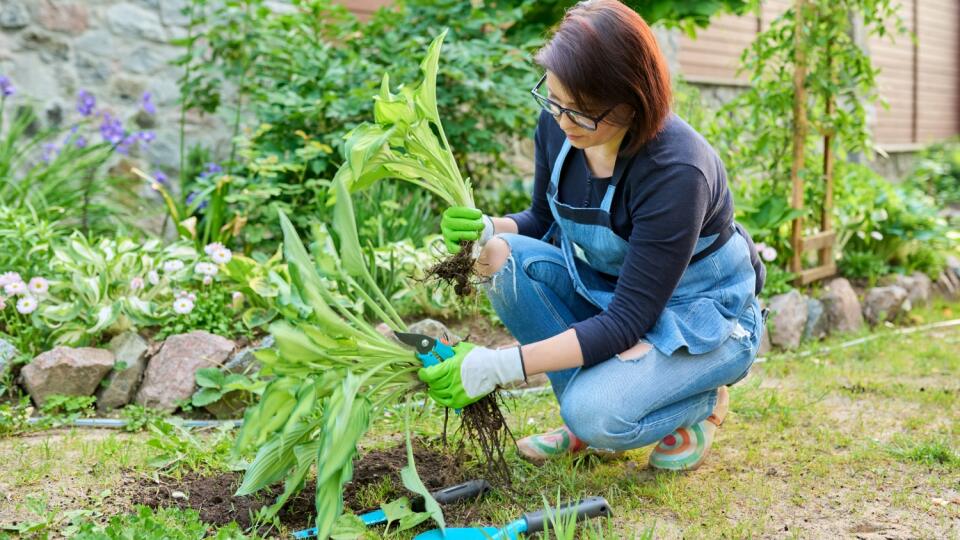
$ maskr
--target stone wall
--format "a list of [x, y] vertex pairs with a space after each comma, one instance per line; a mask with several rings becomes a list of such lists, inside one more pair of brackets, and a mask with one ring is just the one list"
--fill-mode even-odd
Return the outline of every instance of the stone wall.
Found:
[[[0, 0], [0, 73], [10, 78], [16, 89], [15, 103], [30, 102], [46, 124], [69, 127], [77, 117], [75, 96], [84, 89], [97, 97], [97, 106], [122, 119], [129, 129], [150, 129], [156, 132], [157, 140], [146, 149], [144, 157], [152, 163], [173, 169], [179, 161], [178, 153], [179, 135], [178, 81], [182, 72], [169, 64], [181, 51], [169, 44], [171, 39], [185, 37], [187, 20], [180, 12], [186, 0]], [[203, 134], [204, 145], [224, 139], [228, 133], [217, 119], [190, 113], [187, 124], [187, 134]], [[150, 91], [158, 112], [155, 117], [139, 114], [141, 96]], [[199, 139], [188, 137], [188, 143]]]

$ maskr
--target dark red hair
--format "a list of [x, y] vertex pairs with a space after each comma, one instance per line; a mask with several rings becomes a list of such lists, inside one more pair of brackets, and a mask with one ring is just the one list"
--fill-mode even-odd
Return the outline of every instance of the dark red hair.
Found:
[[568, 90], [579, 109], [597, 114], [602, 110], [622, 104], [629, 105], [633, 117], [617, 118], [611, 117], [611, 121], [628, 126], [629, 144], [621, 153], [631, 155], [635, 153], [658, 133], [670, 112], [671, 96], [671, 85], [668, 67], [652, 30], [639, 14], [617, 0], [583, 0], [568, 10], [549, 42], [536, 55], [535, 60], [541, 67], [552, 72]]

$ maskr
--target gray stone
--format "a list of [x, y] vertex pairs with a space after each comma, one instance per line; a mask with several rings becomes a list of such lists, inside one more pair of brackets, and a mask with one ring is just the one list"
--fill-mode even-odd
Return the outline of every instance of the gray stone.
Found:
[[829, 329], [828, 333], [838, 332], [843, 333], [857, 332], [863, 325], [863, 316], [860, 303], [855, 292], [846, 278], [838, 278], [831, 281], [826, 292], [820, 299], [823, 304]]
[[100, 85], [105, 83], [111, 78], [113, 71], [109, 63], [100, 59], [95, 56], [91, 56], [84, 54], [77, 54], [75, 62], [78, 77], [81, 82], [88, 85]]
[[164, 0], [160, 5], [160, 16], [163, 24], [170, 26], [186, 26], [190, 22], [189, 16], [182, 11], [188, 4], [188, 0]]
[[73, 40], [73, 46], [76, 51], [106, 58], [114, 56], [119, 52], [114, 47], [114, 37], [108, 32], [104, 30], [91, 30]]
[[433, 319], [427, 318], [409, 325], [408, 330], [409, 333], [417, 333], [426, 335], [438, 339], [444, 339], [453, 344], [459, 343], [463, 339], [452, 332], [442, 323]]
[[97, 401], [97, 408], [101, 411], [107, 411], [127, 405], [133, 399], [146, 366], [146, 356], [148, 349], [148, 343], [135, 332], [127, 332], [112, 338], [108, 348], [114, 353], [115, 359], [114, 368], [106, 379], [106, 385], [102, 387], [98, 394]]
[[18, 352], [14, 345], [5, 340], [0, 339], [0, 381], [4, 378], [19, 353]]
[[21, 1], [15, 0], [4, 1], [0, 7], [0, 28], [7, 30], [14, 30], [26, 27], [30, 21], [30, 17], [28, 11]]
[[260, 343], [255, 346], [246, 347], [235, 353], [223, 366], [223, 371], [230, 373], [245, 373], [249, 374], [258, 372], [260, 367], [254, 354], [260, 350], [272, 348], [275, 344], [273, 336], [267, 335]]
[[760, 346], [759, 345], [757, 356], [760, 357], [764, 356], [772, 351], [772, 344], [770, 340], [770, 332], [765, 329], [763, 333]]
[[174, 169], [179, 168], [179, 149], [176, 135], [165, 131], [157, 132], [157, 138], [146, 148], [146, 154], [150, 162], [159, 166]]
[[805, 297], [795, 289], [787, 293], [778, 295], [771, 298], [769, 307], [770, 311], [769, 325], [772, 345], [787, 349], [792, 349], [798, 347], [801, 341], [807, 319], [807, 302]]
[[864, 300], [864, 317], [873, 324], [895, 320], [901, 312], [909, 310], [908, 293], [904, 288], [894, 285], [885, 287], [876, 287], [867, 291]]
[[166, 31], [161, 24], [157, 13], [128, 3], [113, 5], [106, 12], [106, 18], [108, 26], [114, 34], [157, 42], [165, 42], [168, 38]]
[[165, 66], [177, 56], [176, 51], [171, 49], [162, 48], [155, 45], [140, 46], [128, 54], [123, 57], [122, 66], [127, 70], [133, 73], [140, 74], [149, 74], [154, 73]]
[[114, 366], [114, 354], [105, 349], [57, 347], [36, 357], [21, 369], [21, 382], [37, 406], [41, 406], [50, 395], [56, 394], [74, 396], [90, 396], [96, 391], [101, 381]]
[[69, 59], [70, 48], [68, 44], [60, 39], [46, 33], [30, 30], [22, 34], [21, 42], [23, 50], [31, 50], [36, 51], [40, 54], [40, 58], [47, 63], [65, 62]]
[[807, 303], [807, 308], [808, 314], [803, 336], [803, 340], [814, 339], [822, 339], [828, 334], [829, 328], [825, 314], [823, 302], [813, 298], [808, 298]]
[[888, 284], [901, 287], [907, 291], [909, 300], [912, 307], [923, 306], [929, 301], [933, 284], [929, 277], [919, 271], [910, 276], [896, 275]]
[[141, 385], [135, 400], [138, 404], [171, 411], [176, 409], [178, 402], [189, 399], [196, 389], [195, 374], [198, 369], [221, 366], [228, 358], [234, 347], [233, 341], [202, 331], [195, 332], [167, 337], [158, 353], [150, 359]]

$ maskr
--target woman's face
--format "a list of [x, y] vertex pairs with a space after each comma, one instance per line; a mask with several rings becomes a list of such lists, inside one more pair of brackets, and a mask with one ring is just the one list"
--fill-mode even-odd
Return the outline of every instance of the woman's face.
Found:
[[[565, 114], [561, 114], [556, 120], [571, 142], [571, 146], [581, 149], [604, 145], [615, 139], [621, 139], [628, 127], [611, 122], [613, 118], [623, 118], [627, 105], [619, 105], [604, 118], [599, 124], [596, 131], [586, 129], [576, 124]], [[583, 110], [579, 109], [572, 98], [558, 78], [552, 72], [547, 71], [546, 85], [549, 93], [549, 98], [564, 107], [578, 111], [594, 117], [601, 115], [605, 110]]]

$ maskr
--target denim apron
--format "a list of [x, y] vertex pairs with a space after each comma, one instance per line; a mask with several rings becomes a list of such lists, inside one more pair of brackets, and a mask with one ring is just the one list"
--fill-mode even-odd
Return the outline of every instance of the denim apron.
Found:
[[[749, 247], [732, 222], [722, 233], [698, 238], [692, 258], [656, 323], [643, 338], [664, 354], [670, 355], [680, 347], [687, 347], [691, 354], [702, 354], [716, 349], [732, 334], [740, 317], [754, 302], [755, 271], [750, 262]], [[566, 139], [551, 172], [551, 182], [547, 192], [547, 200], [555, 221], [543, 241], [558, 241], [576, 292], [601, 310], [605, 310], [613, 300], [614, 291], [586, 287], [577, 269], [576, 259], [580, 259], [596, 271], [618, 277], [630, 244], [613, 231], [610, 210], [616, 188], [632, 159], [617, 159], [613, 175], [599, 208], [577, 208], [558, 201], [558, 188], [562, 167], [572, 145]]]

